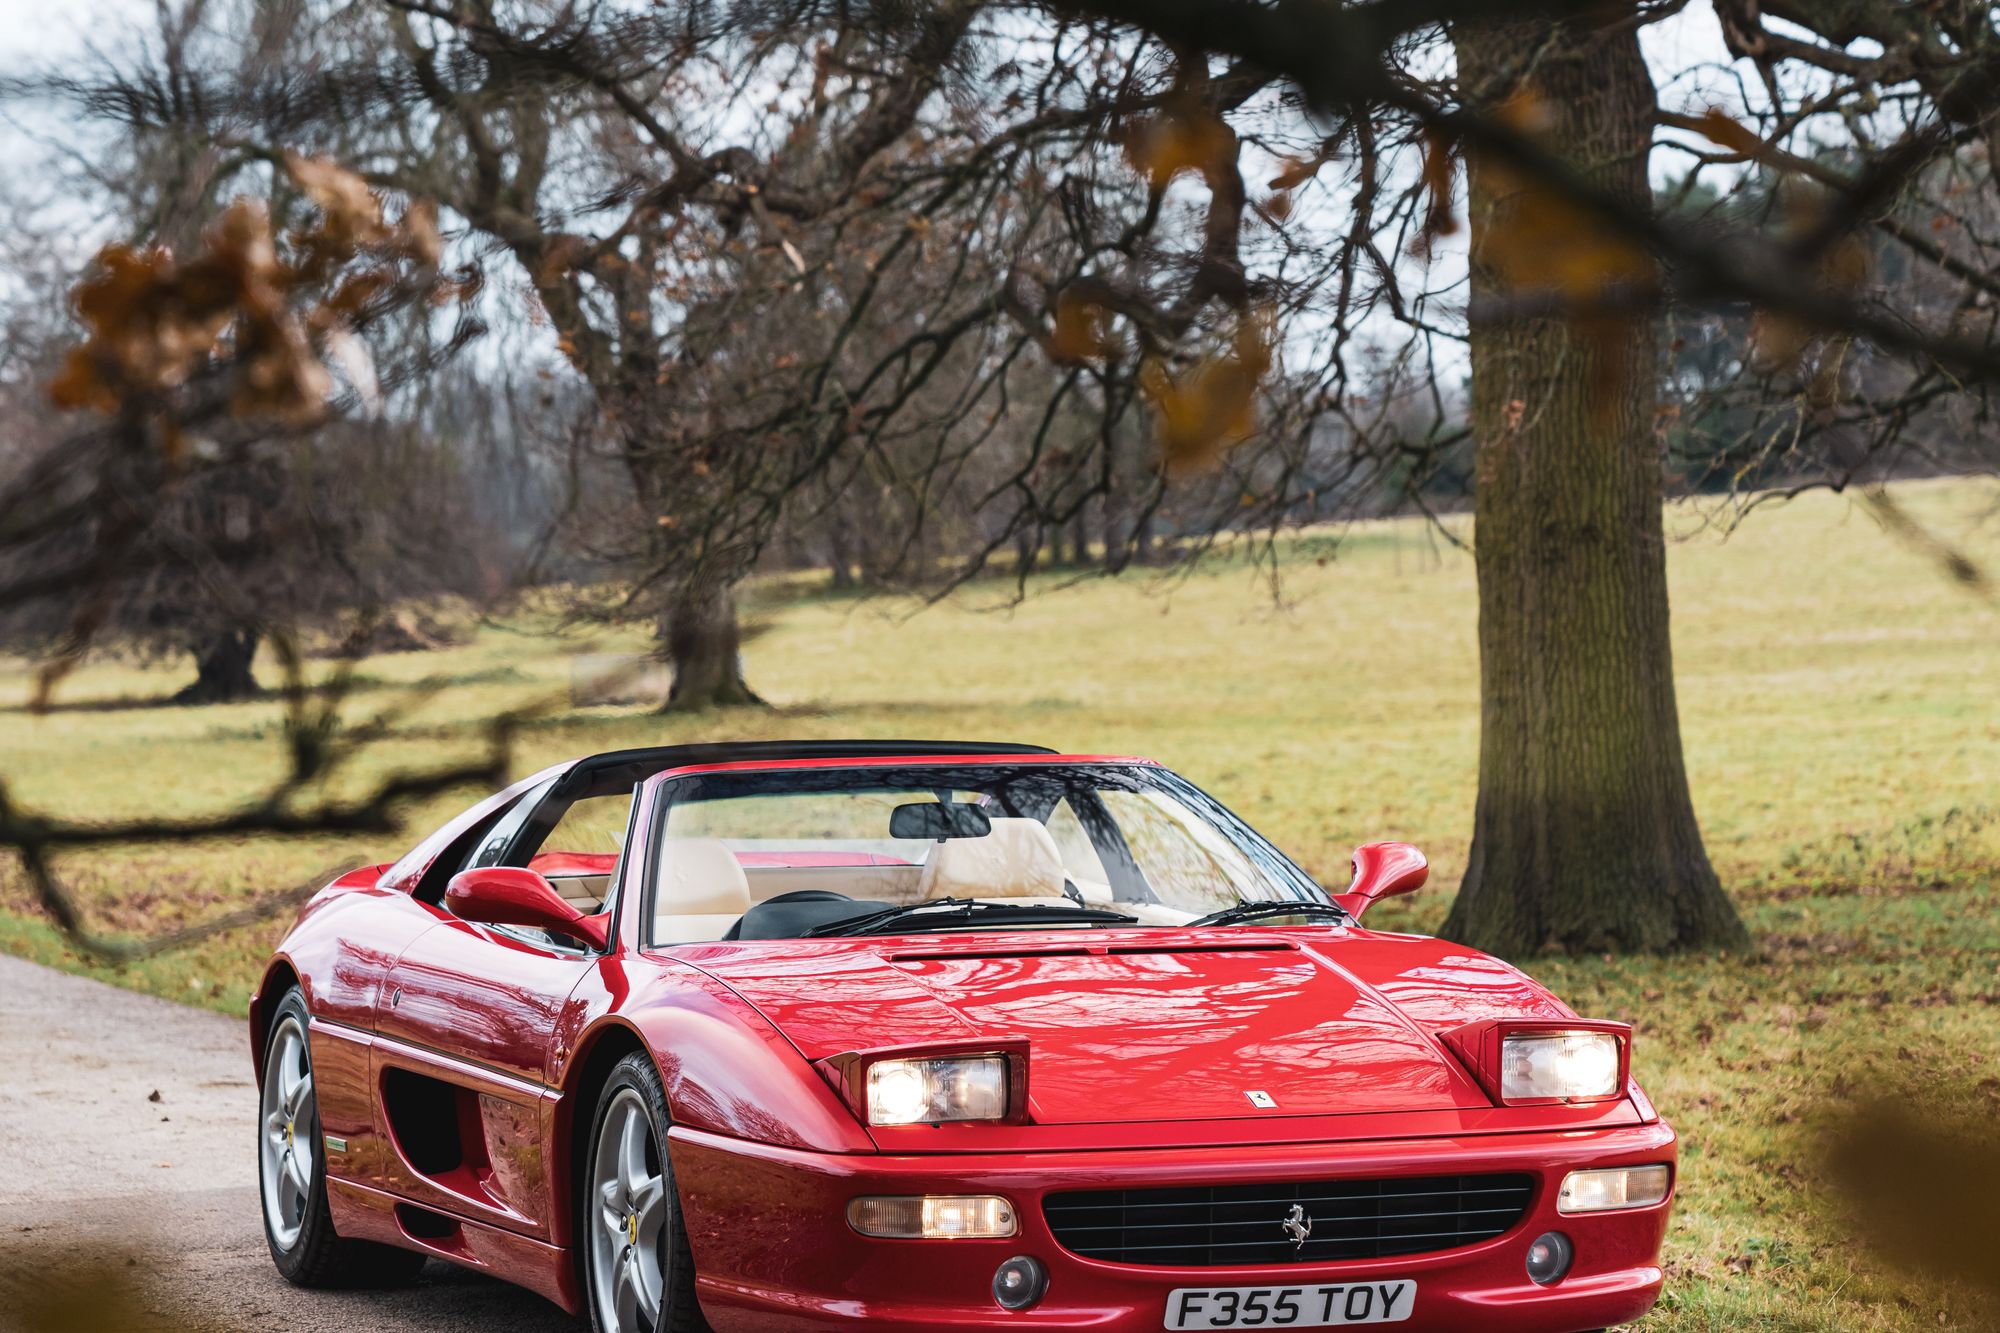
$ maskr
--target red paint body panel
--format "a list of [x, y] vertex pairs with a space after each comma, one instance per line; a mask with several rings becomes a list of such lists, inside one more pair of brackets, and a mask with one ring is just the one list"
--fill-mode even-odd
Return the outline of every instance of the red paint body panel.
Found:
[[1428, 881], [1428, 860], [1419, 849], [1406, 843], [1384, 842], [1361, 845], [1352, 857], [1352, 877], [1348, 889], [1333, 899], [1358, 919], [1377, 899], [1416, 891]]
[[827, 1082], [816, 1073], [786, 1036], [745, 1006], [723, 984], [693, 968], [667, 960], [605, 961], [577, 988], [560, 1040], [575, 1061], [610, 1027], [621, 1028], [644, 1042], [658, 1063], [675, 1123], [725, 1135], [810, 1151], [861, 1152], [873, 1150], [871, 1140]]
[[538, 1087], [549, 1081], [553, 1041], [562, 1011], [592, 962], [573, 953], [540, 947], [508, 933], [439, 915], [439, 924], [405, 948], [391, 972], [391, 1001], [378, 1007], [377, 1033]]
[[608, 947], [608, 915], [587, 915], [559, 895], [549, 880], [536, 870], [521, 867], [489, 866], [460, 872], [449, 881], [444, 897], [444, 909], [454, 916], [467, 922], [522, 926], [563, 933], [599, 951]]
[[[721, 1333], [811, 1329], [860, 1324], [879, 1331], [993, 1327], [1159, 1329], [1168, 1291], [1184, 1286], [1295, 1285], [1377, 1278], [1414, 1278], [1419, 1292], [1410, 1333], [1535, 1333], [1599, 1327], [1632, 1319], [1652, 1305], [1663, 1277], [1656, 1261], [1670, 1205], [1592, 1217], [1557, 1217], [1554, 1198], [1564, 1172], [1584, 1167], [1675, 1161], [1674, 1135], [1656, 1123], [1594, 1134], [1530, 1133], [1478, 1139], [1405, 1139], [1374, 1144], [1094, 1153], [1024, 1153], [952, 1159], [802, 1154], [676, 1129], [670, 1139], [707, 1317]], [[1531, 1171], [1540, 1183], [1527, 1217], [1495, 1241], [1435, 1254], [1314, 1266], [1155, 1268], [1086, 1260], [1061, 1249], [1042, 1220], [1041, 1197], [1058, 1190], [1436, 1174], [1444, 1162], [1457, 1171]], [[1000, 1193], [1014, 1202], [1022, 1233], [1002, 1240], [926, 1242], [871, 1240], [835, 1223], [850, 1197], [923, 1193]], [[1023, 1252], [1040, 1258], [1050, 1271], [1049, 1296], [1031, 1311], [1009, 1315], [986, 1292], [999, 1262]], [[1529, 1239], [1553, 1227], [1572, 1235], [1578, 1253], [1573, 1276], [1554, 1290], [1534, 1286], [1522, 1268]]]
[[1023, 932], [981, 948], [936, 949], [934, 936], [740, 945], [732, 957], [716, 945], [682, 952], [745, 998], [815, 1061], [865, 1045], [879, 1048], [928, 1040], [1027, 1037], [1033, 1049], [1029, 1116], [1042, 1124], [1230, 1118], [1254, 1112], [1245, 1090], [1266, 1090], [1289, 1115], [1329, 1115], [1489, 1106], [1490, 1102], [1462, 1068], [1423, 1031], [1326, 957], [1289, 945], [1245, 950], [1242, 930], [1202, 931], [1093, 931], [1084, 944], [1074, 931]]
[[583, 1311], [574, 1265], [562, 1249], [474, 1222], [460, 1222], [453, 1236], [431, 1239], [414, 1234], [397, 1218], [398, 1198], [349, 1181], [333, 1180], [329, 1189], [329, 1205], [337, 1233], [345, 1237], [374, 1241], [430, 1254], [524, 1287], [547, 1298], [573, 1314]]
[[[332, 1214], [339, 1233], [413, 1248], [505, 1277], [577, 1311], [573, 1151], [594, 1110], [586, 1074], [623, 1049], [646, 1050], [662, 1072], [674, 1123], [670, 1143], [709, 1318], [718, 1329], [1159, 1328], [1170, 1289], [1401, 1277], [1419, 1282], [1413, 1331], [1589, 1329], [1636, 1317], [1659, 1293], [1657, 1256], [1669, 1206], [1559, 1220], [1578, 1246], [1576, 1271], [1553, 1289], [1528, 1283], [1521, 1264], [1529, 1238], [1556, 1225], [1554, 1191], [1570, 1168], [1674, 1161], [1674, 1136], [1634, 1084], [1616, 1101], [1574, 1106], [1497, 1107], [1441, 1033], [1492, 1020], [1573, 1021], [1560, 1000], [1507, 964], [1444, 941], [1334, 926], [1020, 931], [703, 944], [640, 952], [643, 874], [636, 864], [593, 853], [540, 853], [529, 866], [540, 874], [617, 874], [602, 952], [548, 946], [503, 927], [468, 923], [408, 895], [442, 851], [568, 766], [559, 764], [472, 808], [394, 864], [347, 874], [308, 903], [251, 1006], [256, 1045], [278, 986], [295, 973], [311, 1011], [315, 1086], [324, 1130], [347, 1144], [327, 1156]], [[1082, 1259], [1059, 1248], [1042, 1219], [1040, 1198], [1056, 1190], [1485, 1171], [1529, 1171], [1539, 1182], [1528, 1216], [1501, 1238], [1449, 1252], [1315, 1267], [1149, 1269]], [[1027, 1052], [1027, 1097], [1019, 1122], [866, 1128], [816, 1062], [861, 1050], [972, 1044]], [[1002, 1242], [865, 1239], [845, 1225], [846, 1203], [859, 1194], [1002, 1192], [1015, 1202], [1023, 1232]], [[391, 1080], [430, 1096], [463, 1150], [444, 1168], [400, 1137]], [[640, 783], [634, 830], [652, 829], [672, 775], [733, 769], [911, 766], [918, 757], [713, 764], [669, 771]], [[1048, 1298], [1026, 1313], [1003, 1313], [989, 1295], [994, 1265], [1018, 1253], [1035, 1253], [1052, 1273]], [[1379, 844], [1357, 855], [1356, 888], [1409, 882], [1412, 860]], [[873, 853], [765, 850], [742, 855], [747, 865], [857, 865], [889, 862]], [[1146, 762], [1025, 754], [936, 759], [951, 766]], [[1253, 1106], [1248, 1089], [1267, 1091], [1276, 1107]]]

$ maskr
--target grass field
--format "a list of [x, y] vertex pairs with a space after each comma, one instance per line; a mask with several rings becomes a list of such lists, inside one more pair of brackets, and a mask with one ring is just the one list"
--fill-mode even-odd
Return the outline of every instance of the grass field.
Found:
[[[1671, 561], [1682, 718], [1695, 796], [1714, 860], [1759, 939], [1757, 956], [1725, 959], [1547, 959], [1532, 966], [1582, 1011], [1636, 1020], [1640, 1076], [1683, 1133], [1685, 1173], [1669, 1254], [1670, 1293], [1647, 1330], [1996, 1327], [1996, 1313], [1964, 1292], [1903, 1282], [1859, 1254], [1828, 1192], [1821, 1141], [1833, 1116], [1873, 1093], [2000, 1124], [2000, 613], [1843, 497], [1818, 496], [1759, 511], [1725, 541], [1685, 511]], [[1043, 587], [1011, 610], [997, 591], [942, 609], [814, 596], [795, 583], [758, 592], [769, 627], [747, 652], [752, 682], [779, 706], [684, 722], [625, 708], [562, 709], [526, 731], [516, 769], [606, 747], [730, 736], [989, 737], [1157, 757], [1208, 787], [1291, 850], [1326, 883], [1341, 884], [1352, 844], [1385, 836], [1418, 842], [1434, 857], [1433, 891], [1379, 908], [1379, 924], [1423, 929], [1440, 920], [1467, 850], [1477, 756], [1477, 686], [1472, 563], [1413, 523], [1383, 523], [1293, 544], [1277, 601], [1246, 564], [1221, 561], [1191, 577]], [[241, 802], [282, 771], [283, 746], [276, 701], [194, 710], [154, 706], [182, 681], [178, 672], [94, 664], [64, 685], [59, 712], [28, 716], [26, 666], [0, 663], [0, 766], [19, 805], [68, 817], [193, 813]], [[402, 702], [406, 687], [430, 679], [444, 688], [395, 724], [343, 783], [473, 750], [485, 718], [565, 689], [576, 653], [636, 648], [638, 641], [560, 639], [522, 623], [485, 629], [464, 649], [367, 661], [349, 720]], [[73, 857], [62, 868], [106, 929], [146, 930], [187, 922], [335, 862], [390, 859], [413, 837], [392, 842], [193, 847]], [[123, 970], [121, 983], [238, 1013], [278, 924]], [[1989, 569], [2000, 570], [2000, 499], [1990, 487], [1925, 482], [1897, 489], [1907, 509]], [[18, 884], [0, 878], [0, 948], [83, 968], [27, 909]], [[420, 831], [465, 799], [412, 813]]]

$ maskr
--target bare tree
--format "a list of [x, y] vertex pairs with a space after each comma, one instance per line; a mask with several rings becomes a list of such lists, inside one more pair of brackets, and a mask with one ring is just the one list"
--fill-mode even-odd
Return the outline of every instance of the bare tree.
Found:
[[[1276, 521], [1391, 478], [1425, 477], [1463, 445], [1441, 377], [1469, 357], [1485, 666], [1482, 783], [1472, 871], [1451, 926], [1472, 942], [1504, 950], [1728, 946], [1743, 937], [1702, 851], [1679, 752], [1659, 534], [1661, 321], [1703, 316], [1748, 321], [1764, 360], [1821, 386], [1800, 417], [1859, 419], [1881, 389], [1822, 373], [1857, 346], [1911, 376], [1905, 396], [1991, 381], [1990, 277], [1977, 248], [1916, 237], [1896, 219], [1986, 137], [1993, 109], [1990, 14], [1957, 6], [1725, 7], [1732, 38], [1757, 78], [1735, 111], [1662, 109], [1635, 34], [1680, 6], [1214, 0], [934, 3], [880, 10], [812, 3], [634, 8], [381, 0], [294, 29], [285, 80], [194, 70], [171, 98], [146, 78], [75, 87], [88, 104], [264, 154], [295, 140], [354, 162], [379, 184], [434, 192], [514, 268], [571, 364], [593, 388], [625, 487], [599, 537], [627, 571], [616, 612], [653, 616], [680, 669], [682, 706], [751, 698], [735, 662], [730, 591], [789, 509], [863, 476], [906, 536], [886, 565], [933, 571], [925, 536], [949, 517], [971, 536], [944, 585], [1005, 556], [1026, 570], [1054, 532], [1075, 557], [1077, 528], [1129, 481], [1135, 424], [1151, 439], [1146, 476], [1197, 474], [1174, 502], [1211, 515], [1224, 499]], [[1646, 167], [1658, 146], [1693, 136], [1738, 164], [1797, 178], [1786, 207], [1734, 220], [1655, 210]], [[1920, 308], [1853, 277], [1854, 239], [1887, 234], [1929, 271]], [[1470, 162], [1472, 286], [1439, 260], [1458, 225], [1457, 170]], [[1167, 508], [1145, 484], [1122, 492], [1128, 550]], [[1798, 153], [1799, 138], [1839, 127], [1844, 159]]]

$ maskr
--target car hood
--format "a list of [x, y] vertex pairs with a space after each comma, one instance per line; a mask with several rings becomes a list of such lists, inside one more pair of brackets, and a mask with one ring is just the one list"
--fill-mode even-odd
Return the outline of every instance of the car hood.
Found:
[[961, 935], [947, 941], [836, 941], [780, 952], [719, 949], [691, 961], [726, 983], [814, 1060], [852, 1051], [979, 1039], [1024, 1038], [1030, 1043], [1029, 1086], [1031, 1118], [1043, 1124], [1409, 1111], [1490, 1106], [1474, 1082], [1426, 1031], [1383, 995], [1323, 953], [1292, 942], [1244, 944], [1203, 941], [1116, 944], [1006, 943]]

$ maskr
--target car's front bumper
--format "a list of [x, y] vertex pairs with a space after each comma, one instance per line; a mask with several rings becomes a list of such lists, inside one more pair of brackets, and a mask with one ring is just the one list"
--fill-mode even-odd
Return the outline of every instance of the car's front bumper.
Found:
[[[682, 1128], [671, 1131], [671, 1153], [696, 1264], [702, 1311], [720, 1331], [813, 1329], [841, 1325], [893, 1330], [985, 1328], [1162, 1329], [1169, 1291], [1181, 1287], [1307, 1286], [1406, 1277], [1418, 1284], [1413, 1314], [1397, 1330], [1547, 1333], [1599, 1328], [1637, 1317], [1655, 1302], [1663, 1279], [1658, 1258], [1671, 1201], [1643, 1209], [1564, 1217], [1555, 1208], [1562, 1176], [1579, 1168], [1675, 1161], [1675, 1136], [1664, 1122], [1619, 1128], [1227, 1149], [1080, 1151], [994, 1155], [828, 1155], [778, 1149]], [[1429, 1255], [1318, 1265], [1146, 1268], [1084, 1259], [1059, 1247], [1042, 1216], [1042, 1196], [1060, 1190], [1490, 1172], [1530, 1172], [1538, 1185], [1522, 1222], [1492, 1241]], [[1016, 1204], [1021, 1233], [1003, 1240], [882, 1240], [860, 1236], [845, 1221], [847, 1203], [857, 1195], [1004, 1194]], [[991, 1297], [996, 1266], [1014, 1255], [1033, 1255], [1049, 1270], [1048, 1294], [1026, 1312], [1006, 1312]], [[1528, 1279], [1523, 1262], [1531, 1239], [1553, 1229], [1574, 1241], [1575, 1264], [1564, 1280], [1545, 1288]]]

